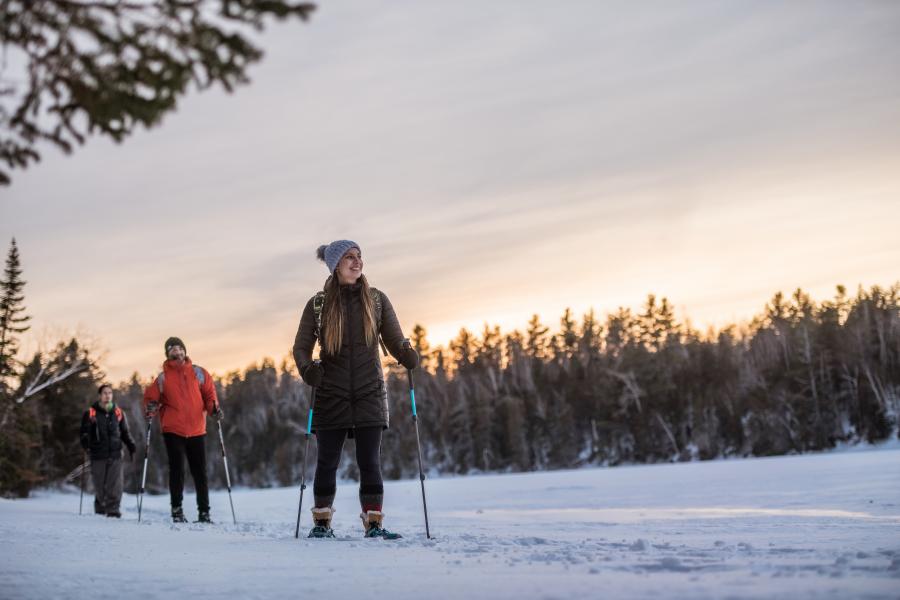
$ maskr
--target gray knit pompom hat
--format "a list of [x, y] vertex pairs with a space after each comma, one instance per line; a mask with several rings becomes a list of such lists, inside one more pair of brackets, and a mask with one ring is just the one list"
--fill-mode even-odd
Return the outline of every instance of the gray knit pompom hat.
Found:
[[325, 263], [328, 268], [330, 273], [334, 272], [345, 253], [354, 247], [361, 252], [360, 246], [357, 243], [350, 240], [336, 240], [327, 245], [323, 245], [319, 246], [316, 252], [317, 258]]

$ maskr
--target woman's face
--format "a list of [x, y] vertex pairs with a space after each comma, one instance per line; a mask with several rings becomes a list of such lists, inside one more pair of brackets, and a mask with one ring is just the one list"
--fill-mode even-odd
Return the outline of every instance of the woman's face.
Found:
[[337, 269], [338, 276], [340, 284], [351, 284], [356, 283], [362, 273], [363, 263], [360, 251], [356, 248], [352, 248], [344, 254], [339, 263]]

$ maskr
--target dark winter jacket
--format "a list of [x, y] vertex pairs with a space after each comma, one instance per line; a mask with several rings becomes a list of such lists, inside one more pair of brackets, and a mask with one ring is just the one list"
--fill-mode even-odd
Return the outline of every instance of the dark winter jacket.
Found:
[[[322, 351], [320, 356], [324, 374], [317, 391], [313, 415], [313, 428], [324, 430], [377, 426], [387, 427], [389, 419], [379, 345], [375, 340], [371, 346], [366, 345], [363, 315], [362, 284], [341, 285], [344, 326], [341, 350], [337, 355], [330, 355]], [[293, 348], [293, 355], [302, 376], [311, 362], [316, 338], [315, 296], [308, 301], [303, 312]], [[381, 316], [379, 333], [391, 355], [399, 359], [403, 353], [403, 334], [395, 312], [387, 296], [379, 292], [381, 299]]]
[[135, 448], [135, 443], [130, 434], [124, 413], [117, 405], [109, 412], [102, 408], [99, 402], [95, 402], [90, 409], [84, 412], [81, 425], [80, 438], [82, 447], [90, 452], [91, 460], [104, 460], [110, 458], [120, 458], [123, 443], [133, 455]]

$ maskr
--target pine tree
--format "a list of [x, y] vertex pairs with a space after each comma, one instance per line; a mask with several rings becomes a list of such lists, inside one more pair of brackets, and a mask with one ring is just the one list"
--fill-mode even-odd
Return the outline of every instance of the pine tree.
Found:
[[602, 337], [602, 327], [597, 320], [594, 309], [590, 309], [583, 317], [579, 342], [579, 351], [582, 357], [583, 361], [588, 363], [598, 355], [601, 349]]
[[25, 311], [23, 290], [26, 282], [21, 279], [22, 272], [16, 240], [13, 238], [8, 252], [3, 279], [0, 283], [0, 337], [0, 396], [8, 396], [7, 380], [16, 373], [16, 367], [15, 358], [18, 351], [18, 342], [17, 335], [28, 331], [30, 327], [26, 324], [31, 318], [23, 313]]
[[465, 328], [461, 328], [457, 337], [450, 342], [450, 347], [453, 352], [453, 357], [456, 369], [460, 371], [464, 370], [474, 361], [477, 349], [475, 336]]
[[416, 324], [413, 328], [411, 341], [414, 348], [420, 356], [420, 367], [424, 370], [431, 370], [433, 359], [430, 353], [431, 349], [427, 340], [427, 331], [422, 325]]
[[568, 357], [573, 356], [576, 352], [578, 341], [578, 335], [576, 329], [576, 324], [570, 308], [566, 308], [563, 316], [560, 321], [561, 328], [560, 335], [560, 340], [562, 344], [562, 348]]
[[666, 297], [658, 304], [655, 295], [649, 294], [647, 300], [644, 313], [639, 316], [639, 325], [641, 333], [641, 340], [648, 349], [659, 351], [669, 338], [676, 336], [676, 325], [673, 311]]
[[615, 313], [607, 315], [605, 343], [608, 353], [616, 357], [628, 346], [633, 343], [638, 339], [639, 335], [636, 331], [636, 321], [630, 309], [621, 306]]
[[499, 370], [502, 360], [502, 336], [499, 326], [492, 327], [485, 323], [482, 336], [482, 341], [477, 355], [476, 362], [483, 370], [486, 369], [492, 372], [491, 378], [496, 375], [495, 370]]
[[541, 358], [545, 357], [549, 342], [547, 337], [549, 329], [542, 324], [538, 314], [534, 314], [528, 323], [528, 327], [526, 331], [526, 342], [525, 347], [529, 355], [534, 358]]
[[17, 244], [13, 237], [8, 254], [3, 278], [0, 282], [0, 495], [26, 497], [33, 486], [40, 480], [37, 450], [39, 445], [40, 430], [35, 407], [30, 405], [22, 406], [15, 402], [15, 397], [21, 386], [16, 377], [18, 373], [16, 358], [18, 347], [17, 335], [28, 330], [27, 322], [29, 318], [25, 314], [22, 273]]

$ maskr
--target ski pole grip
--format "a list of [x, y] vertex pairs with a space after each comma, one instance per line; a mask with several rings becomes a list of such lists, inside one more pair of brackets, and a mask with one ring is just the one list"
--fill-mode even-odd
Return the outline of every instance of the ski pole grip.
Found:
[[415, 398], [414, 375], [412, 370], [408, 369], [407, 368], [407, 372], [409, 384], [410, 395], [412, 411], [412, 416], [415, 420], [417, 414]]
[[313, 419], [314, 407], [316, 396], [316, 386], [311, 386], [311, 393], [309, 406], [307, 428], [306, 432], [307, 438], [311, 433]]
[[[401, 350], [405, 350], [412, 349], [412, 345], [410, 339], [408, 338], [404, 338], [401, 342]], [[402, 367], [402, 362], [398, 358], [398, 365]], [[406, 370], [410, 373], [412, 372], [408, 369]]]

